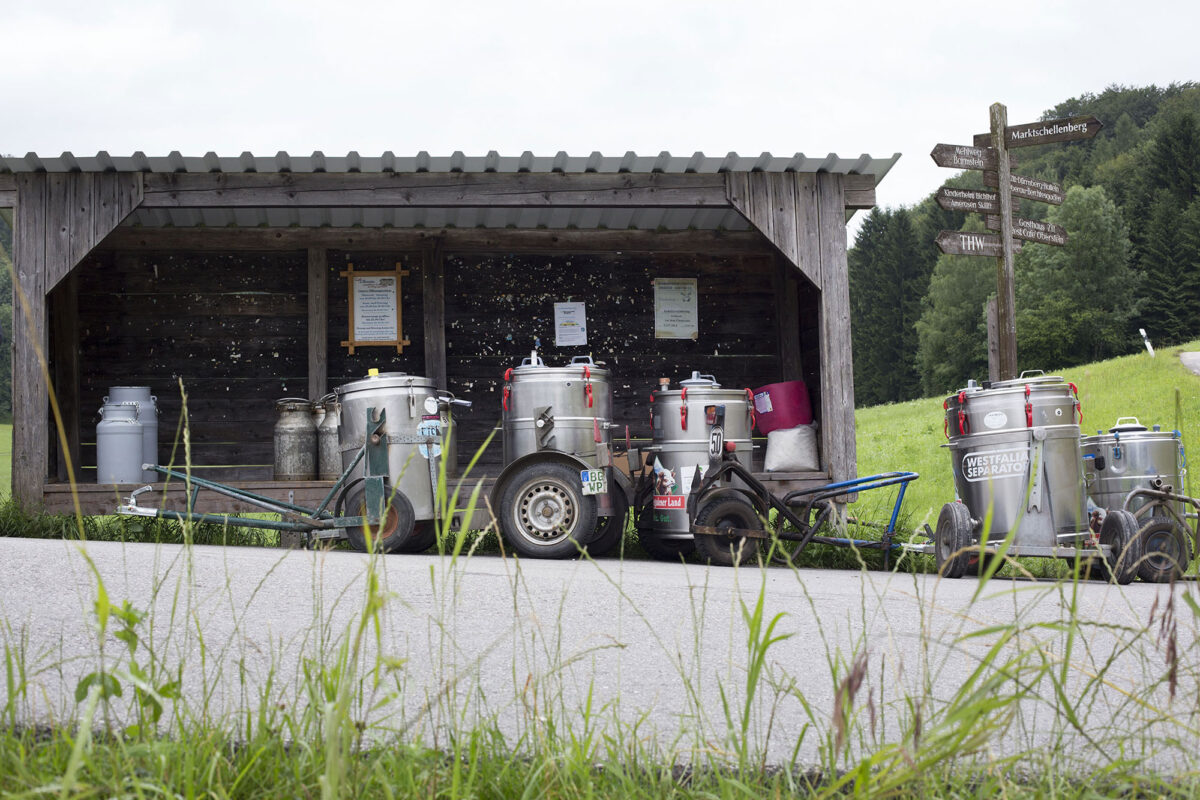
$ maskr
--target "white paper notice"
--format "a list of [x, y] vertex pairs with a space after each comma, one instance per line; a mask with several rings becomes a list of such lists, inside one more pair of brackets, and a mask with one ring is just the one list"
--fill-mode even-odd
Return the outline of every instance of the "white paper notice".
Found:
[[554, 306], [554, 318], [556, 334], [556, 346], [575, 346], [587, 344], [587, 329], [585, 303], [581, 302], [556, 302]]
[[397, 279], [393, 277], [363, 277], [355, 276], [354, 281], [354, 340], [361, 342], [372, 341], [391, 342], [398, 340], [397, 317]]
[[655, 300], [655, 338], [698, 340], [697, 279], [658, 278], [654, 280]]

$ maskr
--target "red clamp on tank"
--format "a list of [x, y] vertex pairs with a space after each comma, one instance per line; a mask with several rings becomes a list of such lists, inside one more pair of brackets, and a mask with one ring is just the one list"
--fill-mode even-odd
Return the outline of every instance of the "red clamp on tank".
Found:
[[1078, 418], [1076, 422], [1082, 427], [1083, 422], [1082, 404], [1079, 398], [1079, 395], [1077, 387], [1073, 382], [1069, 382], [1068, 385], [1074, 394], [1075, 400], [1075, 406]]
[[509, 411], [509, 406], [508, 401], [511, 394], [511, 389], [508, 384], [511, 380], [513, 368], [509, 367], [504, 374], [504, 380], [506, 384], [503, 390], [502, 399], [502, 406], [504, 411]]
[[683, 430], [687, 430], [687, 423], [688, 411], [686, 403], [687, 391], [687, 387], [683, 387], [681, 391], [681, 405], [680, 409], [681, 427]]
[[959, 392], [958, 397], [959, 405], [958, 420], [960, 431], [960, 435], [967, 435], [969, 427], [964, 409], [967, 402], [966, 390]]
[[589, 366], [585, 365], [583, 367], [583, 376], [585, 380], [584, 392], [587, 399], [587, 404], [588, 408], [593, 408], [593, 392], [590, 380], [591, 379]]
[[1024, 391], [1026, 398], [1025, 408], [1027, 427], [1032, 428], [1033, 419], [1032, 404], [1030, 399], [1031, 389], [1027, 383], [1024, 387]]

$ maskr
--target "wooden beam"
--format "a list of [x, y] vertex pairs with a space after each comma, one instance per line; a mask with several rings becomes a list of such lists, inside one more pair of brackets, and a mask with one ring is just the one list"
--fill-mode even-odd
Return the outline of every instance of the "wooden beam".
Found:
[[12, 210], [16, 203], [17, 193], [15, 189], [10, 190], [0, 190], [0, 218], [3, 218], [7, 224], [11, 227], [13, 223]]
[[[53, 386], [62, 418], [67, 445], [64, 449], [60, 436], [55, 436], [57, 458], [55, 470], [59, 481], [80, 480], [80, 380], [78, 306], [78, 276], [72, 272], [50, 295], [52, 333], [51, 338], [53, 370]], [[72, 475], [68, 474], [68, 457]]]
[[48, 175], [49, 186], [47, 234], [55, 244], [47, 250], [45, 289], [48, 293], [92, 250], [130, 214], [140, 201], [142, 175], [138, 173], [52, 173]]
[[13, 288], [13, 416], [12, 495], [21, 507], [28, 511], [38, 511], [42, 502], [42, 486], [48, 474], [49, 458], [47, 388], [43, 367], [47, 351], [45, 277], [48, 180], [45, 174], [23, 174], [17, 178], [18, 197], [13, 246], [14, 277]]
[[327, 251], [321, 247], [309, 247], [308, 251], [308, 363], [309, 397], [314, 400], [323, 397], [327, 392], [328, 360], [327, 346], [328, 342], [328, 282], [329, 274], [327, 256]]
[[869, 210], [876, 205], [875, 177], [871, 175], [857, 175], [849, 174], [844, 176], [845, 208], [849, 210]]
[[781, 258], [777, 258], [774, 267], [774, 287], [776, 298], [778, 336], [780, 359], [780, 380], [798, 380], [802, 378], [802, 366], [800, 342], [800, 327], [798, 278], [792, 265]]
[[362, 174], [302, 173], [146, 173], [144, 208], [284, 207], [437, 207], [441, 208], [478, 207], [569, 207], [728, 208], [723, 174], [474, 173], [384, 173]]
[[664, 232], [641, 230], [458, 229], [450, 228], [407, 229], [384, 228], [172, 228], [121, 227], [103, 241], [104, 249], [127, 251], [276, 250], [302, 250], [312, 247], [349, 250], [420, 250], [434, 242], [441, 242], [445, 253], [490, 252], [702, 252], [716, 255], [774, 252], [758, 231], [674, 231]]
[[444, 258], [440, 245], [435, 243], [422, 251], [422, 271], [424, 314], [425, 374], [440, 389], [448, 389], [446, 347]]
[[820, 345], [821, 359], [821, 428], [823, 459], [833, 481], [850, 480], [857, 476], [854, 407], [854, 398], [846, 233], [844, 221], [844, 198], [842, 176], [833, 174], [818, 174], [816, 178], [822, 272]]
[[728, 173], [727, 178], [727, 191], [731, 203], [788, 261], [794, 265], [817, 287], [821, 288], [821, 260], [813, 257], [812, 244], [817, 236], [816, 213], [814, 199], [815, 175], [811, 173]]

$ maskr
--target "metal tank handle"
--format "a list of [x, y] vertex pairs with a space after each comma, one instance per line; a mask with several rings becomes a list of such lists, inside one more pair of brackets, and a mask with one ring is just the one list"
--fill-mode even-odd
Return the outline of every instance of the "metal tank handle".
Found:
[[104, 416], [104, 408], [107, 406], [133, 406], [135, 411], [134, 421], [137, 421], [140, 417], [140, 403], [136, 401], [124, 401], [120, 403], [108, 403], [108, 398], [106, 395], [104, 399], [104, 404], [98, 411], [98, 413], [103, 420]]
[[1018, 380], [1023, 379], [1028, 375], [1031, 376], [1035, 375], [1045, 377], [1045, 371], [1041, 369], [1030, 369], [1028, 370], [1024, 370], [1019, 374]]
[[1141, 426], [1140, 420], [1136, 417], [1132, 416], [1128, 416], [1126, 417], [1119, 417], [1113, 427], [1118, 427], [1124, 422], [1128, 421], [1132, 421], [1132, 423]]
[[595, 367], [596, 364], [591, 355], [579, 355], [572, 357], [570, 365], [582, 364], [587, 364]]

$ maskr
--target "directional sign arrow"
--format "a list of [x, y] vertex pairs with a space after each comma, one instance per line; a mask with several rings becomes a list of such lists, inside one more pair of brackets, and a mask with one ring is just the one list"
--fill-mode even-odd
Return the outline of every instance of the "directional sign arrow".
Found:
[[[1033, 178], [1012, 174], [1010, 180], [1010, 192], [1014, 196], [1044, 202], [1056, 205], [1060, 205], [1065, 198], [1065, 193], [1061, 187], [1054, 183]], [[984, 170], [983, 181], [986, 186], [999, 188], [999, 177], [997, 172]]]
[[[997, 235], [982, 233], [972, 233], [942, 230], [934, 240], [942, 253], [953, 255], [969, 255], [998, 257], [1002, 255], [1001, 237]], [[1019, 251], [1019, 243], [1014, 242], [1014, 252]]]
[[[1067, 242], [1068, 236], [1065, 229], [1056, 224], [1019, 217], [1012, 217], [1013, 237], [1033, 242], [1061, 246]], [[1001, 224], [999, 216], [987, 215], [986, 220], [987, 227], [992, 230], [1001, 230]]]
[[936, 201], [941, 208], [954, 211], [1000, 213], [999, 196], [996, 192], [959, 189], [942, 186], [936, 194]]
[[994, 170], [998, 168], [998, 158], [996, 150], [990, 147], [974, 147], [970, 146], [939, 143], [935, 146], [930, 155], [938, 166], [959, 169], [987, 169]]
[[1005, 127], [1005, 136], [1006, 146], [1010, 148], [1039, 145], [1057, 142], [1086, 139], [1094, 137], [1104, 125], [1094, 116], [1073, 117]]

